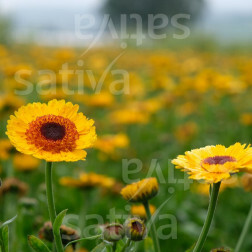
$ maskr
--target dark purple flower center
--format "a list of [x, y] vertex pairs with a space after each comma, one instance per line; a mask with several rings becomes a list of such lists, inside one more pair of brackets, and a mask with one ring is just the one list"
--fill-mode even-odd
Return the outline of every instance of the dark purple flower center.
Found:
[[225, 164], [227, 162], [235, 162], [236, 160], [236, 159], [230, 156], [215, 156], [213, 157], [209, 157], [205, 159], [204, 159], [203, 163], [205, 164], [214, 165], [220, 164], [221, 165]]
[[57, 123], [52, 122], [48, 122], [48, 123], [43, 124], [41, 128], [40, 129], [41, 133], [47, 140], [51, 140], [55, 141], [58, 140], [62, 140], [66, 134], [65, 127]]
[[138, 233], [142, 233], [142, 228], [143, 228], [141, 223], [137, 221], [133, 221], [135, 222], [132, 222], [132, 229]]

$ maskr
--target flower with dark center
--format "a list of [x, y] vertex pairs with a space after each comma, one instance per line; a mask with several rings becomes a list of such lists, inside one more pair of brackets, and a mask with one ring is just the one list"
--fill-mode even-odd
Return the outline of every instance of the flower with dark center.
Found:
[[191, 179], [200, 180], [204, 180], [208, 183], [216, 183], [229, 178], [233, 174], [237, 172], [246, 168], [252, 169], [252, 148], [249, 146], [239, 144], [241, 143], [237, 143], [227, 148], [223, 145], [209, 146], [202, 148], [186, 152], [185, 155], [180, 155], [171, 162], [176, 165], [176, 168], [182, 169], [189, 173]]
[[138, 218], [131, 218], [126, 221], [124, 225], [125, 229], [125, 233], [128, 238], [133, 241], [140, 241], [144, 239], [146, 235], [146, 227], [143, 221], [144, 220], [142, 220]]
[[66, 161], [73, 161], [84, 160], [86, 156], [86, 151], [82, 149], [92, 147], [96, 139], [96, 134], [93, 120], [88, 120], [82, 113], [78, 113], [79, 106], [62, 100], [51, 100], [48, 104], [34, 103], [21, 107], [15, 114], [15, 116], [11, 116], [7, 126], [7, 134], [11, 142], [16, 148], [19, 151], [25, 154], [29, 154], [40, 159], [43, 159], [49, 162]]

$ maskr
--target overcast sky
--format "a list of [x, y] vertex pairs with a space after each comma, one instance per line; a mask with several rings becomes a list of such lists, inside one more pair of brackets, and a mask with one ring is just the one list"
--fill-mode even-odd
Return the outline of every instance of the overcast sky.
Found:
[[[14, 11], [21, 8], [31, 8], [36, 7], [36, 8], [40, 7], [55, 8], [65, 9], [70, 8], [76, 8], [76, 7], [84, 9], [90, 9], [97, 8], [103, 4], [104, 0], [47, 0], [43, 0], [39, 1], [35, 0], [0, 0], [0, 9], [7, 11]], [[252, 13], [252, 0], [207, 0], [209, 8], [211, 12], [222, 13], [231, 13], [229, 12], [236, 13]]]

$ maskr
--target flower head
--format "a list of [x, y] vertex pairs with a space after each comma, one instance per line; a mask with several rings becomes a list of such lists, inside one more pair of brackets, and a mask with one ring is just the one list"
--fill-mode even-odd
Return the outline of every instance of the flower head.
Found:
[[111, 242], [115, 242], [121, 240], [124, 236], [125, 234], [123, 225], [122, 225], [118, 223], [113, 223], [115, 224], [109, 224], [105, 226], [103, 232], [103, 236], [104, 240]]
[[156, 178], [147, 178], [140, 181], [126, 186], [121, 190], [121, 194], [123, 197], [125, 199], [132, 202], [144, 202], [154, 197], [157, 193], [159, 188], [158, 183]]
[[[131, 214], [134, 216], [138, 217], [142, 219], [146, 219], [147, 218], [145, 209], [143, 205], [133, 205], [131, 208]], [[156, 209], [157, 208], [153, 205], [150, 205], [150, 211], [152, 215], [155, 213]]]
[[241, 143], [237, 143], [227, 148], [223, 145], [209, 146], [202, 148], [186, 152], [185, 155], [180, 155], [171, 162], [176, 165], [176, 168], [182, 169], [189, 173], [191, 179], [200, 180], [204, 180], [209, 183], [216, 183], [229, 178], [232, 174], [238, 172], [241, 168], [251, 167], [252, 161], [252, 149], [248, 146], [239, 144]]
[[27, 193], [28, 189], [28, 185], [25, 183], [16, 178], [13, 177], [9, 177], [4, 180], [1, 187], [0, 188], [0, 196], [9, 193], [14, 193], [20, 195], [18, 196], [23, 196]]
[[140, 241], [144, 239], [146, 235], [146, 227], [144, 223], [141, 219], [137, 218], [131, 218], [126, 221], [124, 225], [126, 237], [127, 236], [130, 240], [135, 241]]
[[60, 183], [61, 185], [71, 187], [83, 189], [90, 189], [96, 187], [110, 188], [115, 184], [115, 180], [113, 178], [107, 177], [107, 176], [94, 173], [81, 173], [79, 176], [79, 178], [63, 177], [60, 179]]
[[87, 152], [82, 149], [91, 147], [94, 143], [96, 139], [95, 127], [93, 126], [94, 122], [93, 120], [89, 120], [81, 113], [77, 113], [79, 106], [62, 100], [51, 100], [48, 104], [34, 103], [23, 106], [17, 111], [15, 112], [15, 116], [11, 116], [7, 126], [7, 134], [11, 142], [16, 148], [19, 151], [25, 154], [30, 154], [37, 158], [52, 162], [63, 161], [73, 161], [84, 160]]
[[245, 173], [242, 177], [241, 179], [242, 185], [245, 191], [247, 191], [252, 192], [252, 174], [250, 173]]
[[[72, 241], [77, 240], [80, 238], [76, 230], [73, 229], [64, 225], [61, 225], [60, 230], [61, 237], [63, 245], [65, 245]], [[51, 222], [46, 222], [43, 227], [39, 230], [39, 236], [40, 238], [50, 242], [53, 242], [54, 239], [53, 234], [53, 230]]]
[[26, 172], [35, 170], [36, 169], [37, 169], [40, 163], [40, 160], [35, 158], [32, 156], [22, 154], [18, 153], [14, 155], [13, 161], [13, 165], [15, 169], [15, 170], [20, 171]]

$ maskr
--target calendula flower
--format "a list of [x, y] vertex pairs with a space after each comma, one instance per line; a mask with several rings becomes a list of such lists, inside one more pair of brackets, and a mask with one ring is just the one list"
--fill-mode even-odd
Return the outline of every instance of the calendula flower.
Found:
[[[237, 177], [234, 176], [227, 179], [222, 182], [220, 188], [220, 192], [222, 192], [226, 189], [229, 188], [234, 188], [239, 186], [240, 185], [239, 180]], [[206, 196], [209, 196], [209, 185], [205, 183], [197, 183], [197, 182], [192, 185], [192, 191], [198, 194]]]
[[14, 152], [14, 149], [11, 143], [8, 139], [0, 139], [0, 160], [5, 160], [9, 158], [11, 153]]
[[[147, 219], [146, 213], [145, 209], [143, 205], [133, 205], [131, 208], [131, 215], [136, 216], [142, 219]], [[152, 215], [155, 213], [156, 209], [157, 208], [153, 205], [148, 206], [150, 207], [150, 211]]]
[[51, 100], [48, 104], [34, 103], [23, 106], [17, 111], [15, 112], [15, 116], [11, 116], [7, 126], [7, 134], [11, 142], [16, 148], [19, 151], [25, 154], [30, 154], [37, 158], [45, 160], [49, 162], [68, 161], [73, 161], [84, 160], [86, 156], [86, 151], [82, 149], [91, 147], [94, 143], [96, 139], [96, 134], [93, 120], [88, 120], [82, 113], [78, 113], [79, 106], [62, 100]]
[[63, 177], [60, 180], [60, 184], [64, 186], [72, 187], [82, 189], [90, 189], [92, 188], [102, 186], [100, 187], [108, 188], [112, 187], [115, 183], [115, 181], [114, 179], [103, 175], [92, 173], [81, 173], [79, 176], [79, 178]]
[[145, 124], [149, 122], [149, 114], [138, 109], [134, 108], [127, 108], [123, 109], [120, 109], [115, 111], [110, 114], [110, 119], [113, 123], [118, 124], [128, 125], [129, 124]]
[[[64, 225], [61, 225], [60, 230], [62, 242], [63, 245], [67, 245], [70, 242], [76, 240], [78, 240], [80, 237], [77, 232], [77, 231], [71, 228]], [[53, 242], [54, 238], [53, 235], [53, 231], [51, 222], [46, 222], [43, 227], [39, 230], [39, 238], [51, 242]], [[73, 245], [75, 249], [75, 244], [73, 244]]]
[[115, 224], [109, 224], [104, 227], [103, 234], [103, 238], [105, 241], [114, 242], [118, 241], [122, 239], [124, 239], [123, 238], [125, 234], [123, 225], [122, 225], [118, 223], [113, 223]]
[[242, 185], [245, 191], [247, 191], [252, 192], [252, 174], [248, 173], [245, 173], [242, 177], [241, 179]]
[[113, 135], [105, 135], [98, 138], [94, 146], [94, 148], [95, 148], [105, 153], [109, 154], [113, 154], [116, 150], [118, 148], [124, 148], [128, 147], [129, 143], [129, 139], [126, 134], [120, 133], [119, 134]]
[[229, 178], [233, 174], [237, 172], [242, 168], [251, 167], [252, 163], [252, 149], [248, 146], [239, 144], [241, 143], [237, 143], [227, 148], [224, 145], [208, 146], [199, 149], [195, 149], [191, 151], [187, 151], [184, 155], [180, 155], [171, 162], [176, 165], [176, 168], [182, 169], [188, 173], [189, 173], [191, 179], [199, 180], [203, 180], [209, 183], [216, 183]]
[[40, 160], [32, 156], [21, 154], [20, 155], [19, 153], [14, 155], [13, 162], [14, 169], [18, 171], [31, 171], [37, 169], [40, 163]]
[[25, 183], [16, 178], [12, 177], [8, 178], [7, 178], [2, 182], [2, 186], [0, 188], [0, 195], [4, 195], [8, 193], [15, 193], [19, 195], [19, 196], [23, 196], [27, 193], [28, 189], [28, 185]]
[[158, 183], [156, 178], [147, 178], [140, 181], [126, 186], [121, 190], [121, 194], [123, 197], [125, 199], [132, 202], [145, 202], [152, 198], [157, 194], [159, 187]]
[[144, 239], [147, 233], [146, 231], [147, 231], [144, 223], [141, 219], [135, 218], [131, 218], [126, 221], [124, 225], [126, 237], [127, 236], [130, 240], [135, 241], [140, 241]]

